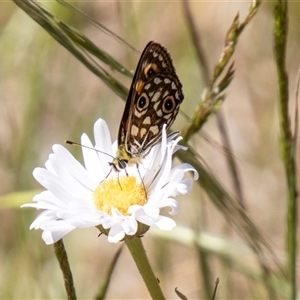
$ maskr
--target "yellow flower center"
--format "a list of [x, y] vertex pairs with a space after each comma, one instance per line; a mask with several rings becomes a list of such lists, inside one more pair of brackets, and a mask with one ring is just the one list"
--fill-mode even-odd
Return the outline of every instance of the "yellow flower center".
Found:
[[112, 206], [116, 208], [124, 215], [128, 215], [128, 207], [135, 204], [140, 205], [144, 205], [147, 201], [145, 192], [143, 184], [137, 184], [136, 177], [130, 176], [120, 176], [117, 178], [112, 177], [107, 179], [100, 183], [94, 191], [93, 194], [94, 199], [97, 209], [111, 215], [111, 208]]

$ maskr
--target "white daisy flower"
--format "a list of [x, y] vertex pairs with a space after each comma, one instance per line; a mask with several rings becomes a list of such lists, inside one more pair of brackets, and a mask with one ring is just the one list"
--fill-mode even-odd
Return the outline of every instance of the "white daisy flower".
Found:
[[185, 147], [178, 145], [180, 138], [176, 133], [167, 137], [164, 129], [162, 133], [162, 141], [153, 147], [149, 153], [138, 166], [128, 166], [119, 172], [114, 169], [110, 163], [117, 149], [117, 141], [112, 146], [108, 128], [104, 120], [100, 119], [94, 124], [95, 147], [85, 133], [81, 138], [81, 144], [98, 150], [94, 151], [87, 148], [82, 148], [84, 163], [84, 167], [75, 159], [67, 149], [60, 145], [53, 145], [53, 151], [45, 165], [47, 169], [37, 168], [33, 171], [33, 175], [38, 182], [47, 189], [33, 198], [34, 202], [22, 205], [22, 207], [32, 207], [45, 210], [31, 224], [30, 229], [43, 229], [42, 237], [46, 244], [54, 243], [76, 228], [84, 228], [96, 226], [108, 236], [108, 242], [119, 242], [127, 236], [141, 235], [151, 227], [155, 227], [164, 230], [172, 230], [176, 225], [175, 221], [170, 218], [160, 214], [160, 209], [164, 207], [171, 207], [170, 214], [174, 216], [178, 211], [179, 207], [177, 202], [173, 197], [186, 194], [190, 191], [193, 179], [183, 177], [188, 170], [194, 172], [194, 181], [198, 178], [197, 172], [191, 165], [183, 163], [172, 168], [172, 154], [176, 151]]

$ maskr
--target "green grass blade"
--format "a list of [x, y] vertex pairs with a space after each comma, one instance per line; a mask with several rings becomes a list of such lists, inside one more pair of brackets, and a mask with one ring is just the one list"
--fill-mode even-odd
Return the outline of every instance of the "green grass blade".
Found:
[[118, 95], [123, 99], [125, 99], [129, 90], [102, 68], [97, 63], [88, 52], [89, 49], [92, 54], [98, 55], [103, 61], [105, 63], [116, 70], [128, 76], [131, 76], [130, 72], [128, 71], [105, 52], [99, 49], [96, 52], [96, 46], [87, 38], [80, 34], [74, 29], [57, 18], [47, 10], [38, 2], [29, 0], [20, 1], [12, 0], [22, 9], [41, 26], [56, 40], [69, 51], [91, 71], [97, 76]]
[[140, 52], [136, 49], [126, 41], [119, 36], [117, 35], [108, 28], [98, 22], [97, 22], [91, 18], [81, 10], [73, 6], [69, 3], [63, 0], [55, 0], [59, 3], [64, 6], [68, 9], [73, 13], [83, 18], [92, 24], [106, 34], [112, 37], [118, 41], [122, 44], [126, 45], [128, 48], [138, 53]]

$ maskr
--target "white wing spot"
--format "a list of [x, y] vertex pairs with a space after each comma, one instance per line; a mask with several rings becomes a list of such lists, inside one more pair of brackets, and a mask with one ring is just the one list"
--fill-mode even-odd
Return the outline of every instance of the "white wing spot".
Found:
[[138, 118], [142, 117], [146, 112], [148, 110], [144, 110], [140, 112], [136, 109], [135, 108], [134, 116]]
[[154, 107], [155, 111], [157, 112], [158, 107], [160, 103], [158, 102], [156, 102], [153, 107]]
[[171, 82], [171, 80], [167, 78], [165, 78], [164, 81], [165, 84], [170, 84]]
[[172, 89], [175, 89], [173, 90], [177, 89], [175, 82], [173, 81], [171, 85]]
[[[163, 115], [162, 110], [158, 110], [158, 112], [156, 109], [156, 113], [158, 117], [162, 117]], [[157, 104], [159, 104], [158, 102]]]
[[159, 132], [159, 128], [156, 124], [155, 126], [151, 126], [149, 130], [155, 135], [157, 135]]
[[160, 78], [156, 77], [154, 79], [154, 83], [157, 84], [161, 83], [162, 81]]
[[136, 137], [138, 135], [139, 129], [137, 126], [133, 125], [132, 124], [131, 131], [131, 135], [135, 136]]
[[142, 65], [143, 70], [148, 64], [147, 60], [146, 62], [145, 60]]
[[147, 125], [145, 124], [151, 124], [151, 119], [148, 115], [143, 121], [143, 124]]
[[166, 90], [163, 96], [163, 98], [164, 98], [169, 95], [169, 92], [170, 91]]
[[169, 114], [164, 116], [165, 119], [169, 119], [172, 115], [172, 113]]
[[153, 57], [157, 57], [158, 55], [158, 53], [154, 51], [153, 53]]
[[154, 94], [154, 91], [150, 92], [149, 93], [149, 97], [152, 98]]
[[161, 95], [161, 91], [159, 91], [155, 93], [151, 100], [151, 102], [156, 102], [159, 98]]
[[162, 55], [159, 55], [159, 60], [162, 61], [163, 59]]
[[141, 128], [140, 133], [141, 138], [142, 137], [146, 134], [147, 130], [145, 128]]
[[149, 83], [143, 87], [145, 88], [143, 89], [148, 90], [151, 86], [151, 84]]

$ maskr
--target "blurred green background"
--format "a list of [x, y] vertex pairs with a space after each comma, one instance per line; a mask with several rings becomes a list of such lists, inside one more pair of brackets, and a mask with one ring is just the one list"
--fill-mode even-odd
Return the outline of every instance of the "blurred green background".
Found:
[[[62, 277], [51, 246], [46, 246], [40, 237], [41, 232], [28, 229], [37, 212], [31, 209], [19, 209], [20, 204], [31, 201], [33, 190], [42, 189], [32, 176], [33, 168], [44, 165], [51, 151], [51, 146], [56, 143], [63, 144], [65, 139], [79, 141], [81, 133], [85, 132], [91, 137], [94, 122], [101, 117], [109, 124], [113, 141], [116, 137], [124, 106], [123, 101], [27, 15], [12, 2], [2, 2], [0, 13], [0, 183], [0, 209], [0, 299], [53, 299], [66, 298]], [[267, 237], [280, 260], [284, 262], [286, 219], [286, 185], [278, 141], [277, 87], [272, 38], [273, 26], [271, 3], [263, 3], [257, 14], [242, 34], [234, 55], [235, 76], [226, 93], [227, 97], [222, 107], [245, 199], [245, 205], [250, 218]], [[172, 128], [179, 131], [187, 121], [184, 115], [191, 116], [205, 87], [181, 2], [165, 1], [142, 2], [136, 1], [118, 2], [82, 1], [72, 3], [98, 22], [110, 29], [140, 51], [152, 39], [167, 47], [172, 56], [177, 73], [182, 83], [185, 96], [179, 115]], [[208, 285], [213, 289], [216, 278], [221, 278], [216, 297], [222, 299], [261, 299], [267, 297], [263, 282], [246, 274], [253, 270], [257, 272], [255, 259], [248, 251], [244, 251], [245, 244], [196, 183], [190, 196], [179, 198], [181, 209], [175, 220], [180, 225], [209, 233], [218, 237], [234, 241], [235, 258], [244, 262], [248, 269], [243, 272], [233, 267], [231, 262], [222, 259], [220, 254], [208, 254], [207, 261], [210, 269]], [[194, 247], [147, 234], [144, 241], [147, 252], [167, 298], [176, 299], [175, 286], [190, 299], [205, 298], [206, 280], [201, 268], [197, 252]], [[83, 299], [93, 298], [119, 245], [109, 244], [104, 236], [99, 238], [97, 229], [75, 230], [64, 239], [74, 277], [78, 298]], [[198, 33], [203, 45], [207, 63], [211, 73], [218, 61], [223, 48], [225, 35], [237, 11], [242, 19], [246, 16], [250, 2], [229, 1], [219, 2], [202, 2], [190, 2], [190, 6]], [[86, 35], [101, 48], [109, 53], [127, 68], [134, 71], [140, 55], [89, 23], [55, 2], [42, 3], [54, 14]], [[200, 134], [194, 135], [190, 142], [223, 185], [234, 195], [231, 176], [226, 163], [226, 153], [221, 146], [220, 136], [215, 117], [211, 117], [202, 129], [210, 136], [210, 143]], [[148, 299], [149, 295], [128, 251], [124, 249], [112, 278], [107, 299]], [[293, 125], [297, 71], [299, 66], [300, 23], [299, 19], [300, 7], [298, 3], [290, 2], [289, 38], [286, 61], [290, 79], [291, 121]], [[130, 79], [108, 70], [126, 86], [130, 87]], [[12, 192], [29, 191], [20, 198], [11, 197], [9, 201], [4, 196]], [[80, 160], [80, 148], [66, 146]]]

